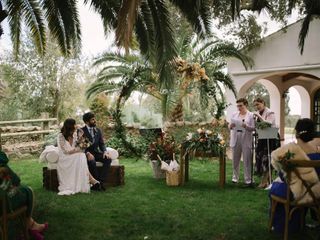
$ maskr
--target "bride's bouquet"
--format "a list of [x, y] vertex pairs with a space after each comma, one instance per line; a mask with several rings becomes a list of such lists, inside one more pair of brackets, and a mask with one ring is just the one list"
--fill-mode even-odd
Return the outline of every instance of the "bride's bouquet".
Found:
[[91, 146], [92, 144], [92, 142], [85, 136], [83, 131], [80, 129], [78, 129], [77, 132], [77, 137], [76, 146], [83, 150], [84, 150]]

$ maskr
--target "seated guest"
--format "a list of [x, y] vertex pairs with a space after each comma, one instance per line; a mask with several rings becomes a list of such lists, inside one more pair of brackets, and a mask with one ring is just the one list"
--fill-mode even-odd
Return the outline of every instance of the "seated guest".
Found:
[[[317, 148], [317, 153], [312, 156], [309, 156], [311, 160], [320, 160], [320, 138], [316, 137], [318, 138], [314, 138], [310, 143], [311, 144], [315, 147], [316, 150]], [[319, 177], [320, 177], [320, 167], [315, 169], [317, 170], [316, 171]]]
[[[101, 184], [101, 187], [104, 191], [103, 183], [107, 177], [108, 169], [111, 163], [111, 160], [106, 149], [101, 130], [96, 127], [96, 122], [95, 115], [90, 112], [83, 114], [83, 120], [86, 126], [82, 128], [85, 136], [91, 141], [92, 145], [88, 147], [85, 151], [90, 172], [94, 178], [98, 179]], [[97, 170], [96, 163], [97, 161], [103, 163], [101, 175], [99, 175]]]
[[90, 193], [90, 183], [93, 185], [92, 190], [100, 190], [100, 183], [96, 179], [91, 176], [88, 169], [86, 156], [83, 149], [80, 148], [79, 144], [79, 140], [81, 136], [81, 133], [78, 135], [76, 131], [76, 120], [69, 118], [71, 119], [66, 119], [61, 130], [58, 136], [58, 140], [59, 160], [57, 165], [57, 169], [59, 182], [59, 195], [69, 195], [81, 192], [86, 193]]
[[[32, 213], [34, 205], [34, 194], [31, 188], [27, 186], [20, 185], [20, 179], [10, 168], [7, 164], [9, 160], [7, 156], [4, 152], [0, 151], [0, 170], [1, 180], [0, 184], [2, 185], [5, 178], [11, 179], [11, 185], [8, 185], [8, 189], [5, 190], [8, 192], [8, 199], [10, 206], [13, 211], [23, 206], [27, 205], [27, 223], [30, 234], [37, 240], [45, 239], [42, 234], [48, 227], [48, 223], [42, 224], [37, 223], [32, 217]], [[6, 189], [1, 188], [4, 190]]]
[[[287, 185], [284, 178], [286, 172], [282, 172], [280, 161], [283, 156], [289, 151], [295, 155], [291, 159], [306, 160], [317, 158], [319, 159], [319, 154], [316, 149], [310, 142], [314, 137], [315, 133], [313, 120], [305, 118], [298, 121], [295, 127], [297, 143], [290, 143], [272, 152], [272, 166], [279, 172], [279, 176], [273, 183], [269, 193], [286, 199]], [[306, 203], [314, 201], [308, 192], [306, 195], [307, 191], [302, 182], [294, 173], [291, 180], [290, 189], [292, 193], [292, 197], [299, 203]], [[314, 184], [312, 190], [318, 199], [320, 196], [320, 184], [319, 179], [314, 168], [299, 168], [298, 170], [302, 178], [311, 184]], [[275, 232], [283, 232], [285, 220], [285, 210], [283, 204], [278, 204], [276, 208], [273, 225]], [[289, 232], [293, 232], [300, 229], [300, 212], [295, 210], [289, 222]]]

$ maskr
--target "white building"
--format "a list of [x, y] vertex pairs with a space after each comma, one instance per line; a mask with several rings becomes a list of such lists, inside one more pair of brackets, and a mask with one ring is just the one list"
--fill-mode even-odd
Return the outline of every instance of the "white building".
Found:
[[[277, 123], [280, 128], [280, 134], [283, 139], [284, 134], [285, 112], [285, 93], [290, 87], [294, 87], [300, 95], [301, 99], [301, 117], [306, 117], [311, 118], [316, 122], [317, 130], [320, 133], [320, 19], [314, 19], [309, 28], [309, 33], [305, 41], [304, 52], [302, 56], [298, 47], [298, 38], [301, 27], [302, 20], [290, 25], [285, 29], [281, 30], [266, 37], [261, 45], [249, 51], [248, 56], [250, 56], [254, 62], [254, 66], [250, 69], [246, 70], [239, 60], [232, 59], [228, 63], [228, 70], [234, 82], [238, 94], [237, 98], [246, 97], [246, 92], [254, 83], [258, 82], [264, 85], [268, 91], [270, 96], [270, 108], [276, 113], [277, 119]], [[227, 102], [232, 104], [227, 110], [227, 119], [230, 119], [231, 114], [236, 111], [236, 100], [231, 91], [227, 91]]]

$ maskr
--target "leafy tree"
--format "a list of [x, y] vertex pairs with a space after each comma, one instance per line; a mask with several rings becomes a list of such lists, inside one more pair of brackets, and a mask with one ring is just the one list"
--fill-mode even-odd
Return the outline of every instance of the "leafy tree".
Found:
[[253, 105], [254, 100], [259, 97], [263, 99], [266, 103], [266, 106], [270, 107], [270, 99], [268, 91], [262, 84], [257, 82], [248, 89], [247, 92], [246, 99], [247, 99], [249, 104], [248, 109], [251, 111], [255, 111], [255, 109]]
[[[255, 109], [253, 105], [254, 100], [259, 97], [260, 97], [265, 100], [266, 104], [266, 106], [270, 107], [270, 98], [268, 90], [260, 83], [256, 83], [250, 87], [247, 91], [246, 99], [247, 98], [249, 104], [248, 109], [251, 111], [255, 111]], [[290, 109], [288, 104], [290, 100], [290, 98], [289, 94], [286, 93], [285, 96], [285, 114], [287, 117], [290, 113]]]
[[44, 59], [38, 55], [29, 40], [22, 44], [20, 61], [18, 62], [9, 57], [2, 62], [1, 67], [1, 72], [3, 79], [8, 85], [8, 94], [6, 94], [6, 98], [1, 101], [2, 108], [1, 109], [3, 118], [17, 118], [11, 115], [20, 110], [23, 118], [39, 117], [41, 112], [48, 112], [51, 117], [56, 117], [63, 119], [71, 115], [73, 117], [78, 109], [84, 106], [83, 100], [85, 88], [85, 84], [81, 78], [85, 73], [79, 59], [69, 59], [62, 57], [57, 50], [57, 46], [52, 43], [48, 44], [47, 55]]

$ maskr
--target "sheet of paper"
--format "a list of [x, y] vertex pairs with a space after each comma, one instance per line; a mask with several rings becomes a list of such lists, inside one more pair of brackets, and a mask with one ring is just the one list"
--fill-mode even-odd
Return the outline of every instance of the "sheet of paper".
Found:
[[242, 126], [243, 122], [239, 120], [232, 119], [231, 122], [235, 124], [235, 127], [233, 129], [237, 131], [240, 130], [238, 131], [242, 130], [240, 131], [245, 131], [245, 130]]

